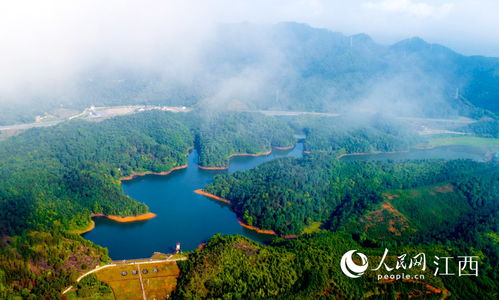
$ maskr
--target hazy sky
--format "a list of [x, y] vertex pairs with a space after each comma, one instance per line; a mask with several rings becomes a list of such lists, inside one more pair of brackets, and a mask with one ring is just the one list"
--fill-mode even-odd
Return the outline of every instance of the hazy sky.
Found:
[[268, 24], [284, 21], [296, 21], [349, 34], [364, 32], [372, 36], [377, 42], [388, 44], [408, 37], [419, 36], [431, 42], [443, 44], [465, 54], [476, 54], [499, 56], [499, 0], [493, 0], [329, 0], [259, 0], [241, 1], [235, 0], [131, 1], [121, 0], [49, 1], [2, 0], [0, 4], [0, 93], [26, 86], [36, 90], [36, 86], [56, 82], [58, 78], [68, 78], [83, 65], [104, 59], [140, 65], [154, 64], [156, 56], [165, 51], [176, 54], [176, 62], [184, 69], [189, 62], [195, 66], [190, 52], [199, 51], [203, 40], [209, 38], [214, 23], [240, 22], [245, 21]]
[[[477, 54], [493, 56], [499, 56], [499, 0], [357, 0], [339, 1], [317, 0], [295, 1], [251, 1], [255, 3], [273, 3], [265, 15], [260, 16], [255, 4], [251, 5], [253, 9], [246, 5], [247, 10], [251, 11], [251, 18], [262, 21], [297, 20], [319, 27], [323, 27], [349, 34], [364, 32], [370, 35], [377, 41], [383, 43], [392, 43], [408, 37], [419, 36], [431, 42], [440, 43], [450, 47], [464, 54]], [[244, 16], [243, 8], [234, 16], [236, 20], [238, 14]]]

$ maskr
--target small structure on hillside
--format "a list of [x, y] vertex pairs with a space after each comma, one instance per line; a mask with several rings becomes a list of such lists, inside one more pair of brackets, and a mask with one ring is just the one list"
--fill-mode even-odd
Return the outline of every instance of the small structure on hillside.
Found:
[[181, 250], [181, 248], [179, 247], [181, 247], [180, 244], [181, 243], [176, 243], [176, 248], [175, 253], [179, 253]]

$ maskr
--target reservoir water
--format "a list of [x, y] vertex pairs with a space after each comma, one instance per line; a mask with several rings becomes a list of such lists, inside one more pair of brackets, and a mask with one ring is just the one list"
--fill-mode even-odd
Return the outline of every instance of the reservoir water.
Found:
[[[125, 193], [133, 198], [146, 204], [150, 207], [150, 211], [156, 213], [157, 217], [149, 220], [130, 223], [119, 223], [103, 218], [95, 218], [96, 228], [84, 235], [85, 238], [109, 249], [109, 255], [113, 260], [150, 257], [156, 251], [169, 253], [173, 251], [176, 243], [180, 242], [183, 250], [193, 250], [212, 236], [218, 233], [227, 234], [240, 234], [262, 242], [272, 237], [260, 234], [242, 227], [238, 222], [235, 213], [225, 204], [194, 193], [194, 190], [202, 188], [211, 182], [215, 175], [251, 169], [265, 162], [281, 157], [301, 157], [303, 152], [303, 143], [298, 143], [294, 149], [289, 151], [275, 150], [268, 156], [252, 157], [235, 157], [231, 159], [229, 169], [220, 171], [214, 170], [202, 170], [197, 167], [198, 156], [196, 151], [191, 152], [188, 158], [188, 168], [175, 171], [166, 176], [150, 175], [136, 178], [130, 181], [124, 181], [122, 185]], [[388, 154], [373, 154], [357, 156], [344, 156], [342, 160], [405, 159], [416, 159], [439, 158], [448, 159], [467, 158], [482, 161], [484, 157], [483, 149], [465, 146], [445, 146], [424, 150], [412, 150], [408, 152]]]
[[248, 157], [240, 156], [231, 158], [229, 170], [202, 170], [197, 167], [198, 157], [196, 151], [192, 151], [188, 158], [188, 167], [165, 176], [150, 175], [136, 178], [122, 183], [125, 194], [148, 205], [151, 212], [157, 213], [157, 217], [149, 220], [130, 223], [119, 223], [103, 218], [93, 218], [97, 226], [91, 231], [83, 235], [85, 238], [109, 249], [109, 255], [113, 260], [150, 257], [156, 251], [167, 253], [172, 252], [177, 242], [181, 243], [182, 249], [187, 251], [195, 249], [202, 243], [217, 233], [230, 234], [240, 234], [258, 241], [264, 241], [271, 236], [256, 233], [243, 227], [239, 224], [235, 213], [225, 204], [194, 193], [194, 190], [202, 188], [211, 182], [215, 175], [251, 169], [265, 162], [281, 157], [301, 157], [303, 152], [303, 143], [298, 143], [294, 149], [286, 151], [274, 149], [270, 156]]

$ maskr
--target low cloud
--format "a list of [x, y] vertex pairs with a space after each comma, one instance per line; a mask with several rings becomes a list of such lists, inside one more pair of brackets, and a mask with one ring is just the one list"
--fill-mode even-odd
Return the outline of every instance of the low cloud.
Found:
[[[38, 1], [0, 1], [0, 103], [12, 103], [36, 99], [78, 99], [78, 86], [84, 78], [93, 83], [99, 81], [91, 73], [96, 70], [102, 74], [111, 74], [108, 81], [129, 83], [122, 75], [129, 73], [142, 74], [145, 80], [156, 79], [157, 85], [167, 85], [174, 81], [189, 84], [217, 74], [207, 74], [206, 47], [216, 34], [219, 23], [233, 23], [248, 22], [266, 25], [284, 21], [295, 21], [342, 32], [348, 35], [363, 32], [370, 34], [377, 42], [388, 43], [416, 35], [460, 49], [466, 49], [469, 54], [494, 53], [499, 56], [499, 42], [496, 30], [499, 26], [499, 22], [495, 12], [499, 10], [498, 1], [446, 0], [354, 0], [350, 1], [328, 0], [283, 0], [269, 1], [209, 0], [205, 1], [179, 0], [160, 1], [146, 0], [72, 1], [56, 0]], [[224, 74], [225, 78], [216, 82], [209, 92], [212, 96], [229, 101], [243, 94], [250, 98], [256, 92], [276, 101], [287, 96], [267, 86], [283, 71], [293, 77], [292, 70], [282, 67], [280, 54], [273, 50], [272, 41], [264, 40], [261, 44], [264, 60], [233, 74]], [[107, 71], [118, 66], [122, 72]]]

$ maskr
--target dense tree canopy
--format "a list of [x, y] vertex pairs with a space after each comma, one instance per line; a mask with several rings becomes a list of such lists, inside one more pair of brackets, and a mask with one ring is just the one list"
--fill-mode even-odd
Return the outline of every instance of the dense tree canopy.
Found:
[[163, 171], [186, 163], [186, 154], [194, 139], [190, 129], [171, 114], [153, 112], [144, 114], [112, 119], [97, 123], [78, 121], [65, 123], [51, 128], [33, 129], [3, 142], [0, 151], [0, 181], [1, 219], [0, 229], [7, 234], [19, 233], [24, 229], [50, 229], [59, 224], [66, 228], [79, 228], [88, 224], [90, 213], [99, 213], [119, 215], [136, 215], [147, 211], [147, 207], [124, 195], [119, 186], [117, 179], [135, 172], [146, 171]]
[[323, 117], [303, 116], [294, 118], [290, 120], [291, 126], [298, 130], [302, 130], [306, 136], [305, 143], [305, 150], [310, 151], [333, 151], [339, 154], [349, 153], [384, 152], [407, 150], [421, 140], [421, 139], [413, 129], [404, 123], [378, 115], [365, 115], [359, 114], [336, 117]]
[[[34, 230], [42, 235], [51, 235], [55, 232], [66, 232], [87, 227], [92, 213], [125, 216], [142, 214], [148, 211], [148, 207], [123, 194], [119, 181], [120, 178], [142, 172], [162, 172], [186, 164], [188, 151], [196, 145], [205, 166], [226, 166], [230, 154], [237, 152], [255, 153], [270, 150], [271, 146], [294, 145], [293, 130], [284, 122], [255, 113], [230, 113], [200, 114], [196, 113], [176, 114], [167, 112], [151, 111], [97, 122], [75, 121], [66, 122], [53, 127], [33, 129], [0, 142], [0, 232], [2, 236], [24, 236]], [[2, 243], [2, 267], [13, 269], [4, 276], [1, 272], [2, 284], [21, 294], [23, 287], [13, 284], [33, 275], [37, 280], [36, 286], [47, 286], [43, 289], [28, 286], [25, 291], [44, 295], [53, 277], [16, 272], [14, 266], [8, 265], [11, 254], [24, 247], [22, 243]], [[36, 257], [31, 257], [29, 253], [21, 252], [18, 256], [25, 264], [16, 266], [24, 269], [31, 258], [34, 265], [45, 264]], [[67, 284], [71, 274], [80, 270], [66, 270], [68, 275], [51, 288], [59, 289], [63, 283]], [[99, 253], [94, 257], [106, 259], [108, 255]], [[46, 248], [51, 251], [57, 244], [49, 243]], [[29, 248], [33, 240], [28, 238], [25, 243]], [[72, 243], [79, 244], [82, 239], [76, 239]], [[60, 260], [69, 258], [61, 254]]]
[[304, 227], [314, 222], [330, 222], [330, 226], [336, 227], [353, 214], [359, 215], [372, 204], [382, 200], [381, 194], [390, 189], [403, 189], [432, 184], [449, 180], [455, 180], [460, 173], [466, 174], [471, 170], [481, 172], [491, 166], [469, 161], [452, 161], [448, 162], [441, 160], [413, 161], [347, 161], [337, 160], [334, 155], [320, 154], [313, 154], [299, 160], [289, 158], [276, 160], [249, 171], [216, 176], [213, 183], [203, 189], [208, 192], [231, 201], [234, 209], [245, 222], [263, 229], [271, 229], [283, 235], [300, 233]]
[[[211, 240], [203, 251], [196, 251], [182, 267], [178, 297], [315, 297], [328, 294], [361, 296], [360, 290], [380, 291], [371, 279], [359, 281], [359, 286], [335, 279], [339, 273], [330, 265], [345, 248], [362, 245], [366, 249], [392, 244], [399, 248], [402, 242], [435, 245], [450, 240], [453, 247], [467, 251], [472, 248], [484, 253], [485, 276], [467, 285], [470, 294], [479, 287], [489, 287], [498, 256], [494, 241], [497, 237], [498, 192], [497, 163], [480, 163], [466, 160], [384, 161], [343, 161], [336, 158], [340, 153], [405, 150], [420, 140], [411, 129], [378, 116], [351, 124], [340, 118], [271, 117], [256, 113], [218, 112], [173, 113], [153, 111], [95, 122], [72, 121], [48, 128], [33, 129], [0, 142], [0, 295], [47, 296], [54, 298], [84, 270], [108, 260], [106, 251], [70, 232], [87, 226], [92, 212], [125, 216], [147, 212], [147, 206], [124, 195], [118, 179], [140, 172], [162, 172], [185, 164], [188, 151], [194, 147], [199, 151], [199, 165], [209, 167], [226, 167], [233, 153], [255, 154], [271, 150], [273, 146], [292, 146], [296, 140], [295, 133], [306, 132], [305, 147], [312, 153], [302, 159], [285, 158], [270, 162], [250, 171], [218, 176], [205, 190], [231, 201], [238, 216], [251, 226], [274, 230], [281, 235], [300, 234], [310, 224], [321, 222], [321, 231], [343, 231], [337, 234], [324, 232], [314, 237], [274, 243], [272, 247], [259, 245], [238, 237], [217, 237]], [[449, 201], [436, 201], [426, 210], [414, 210], [414, 201], [401, 200], [394, 204], [419, 232], [395, 239], [365, 233], [357, 223], [385, 202], [385, 192], [399, 190], [407, 194], [440, 183], [452, 185], [453, 193]], [[423, 226], [424, 220], [453, 201], [463, 201], [464, 205], [455, 205], [449, 213], [463, 221], [443, 223], [436, 219]], [[89, 279], [88, 285], [82, 286], [82, 295], [96, 291], [109, 294], [107, 287]], [[405, 285], [380, 288], [389, 294], [410, 289]], [[447, 279], [444, 285], [456, 288], [460, 284]], [[206, 264], [217, 265], [216, 269], [205, 269]], [[430, 233], [428, 228], [441, 228]]]
[[219, 113], [214, 115], [205, 115], [201, 117], [199, 132], [198, 146], [200, 151], [199, 162], [200, 166], [221, 167], [226, 167], [229, 162], [229, 158], [231, 154], [242, 153], [255, 154], [270, 151], [272, 146], [288, 147], [294, 145], [295, 139], [293, 136], [293, 130], [283, 121], [274, 118], [266, 117], [264, 115], [252, 113]]

